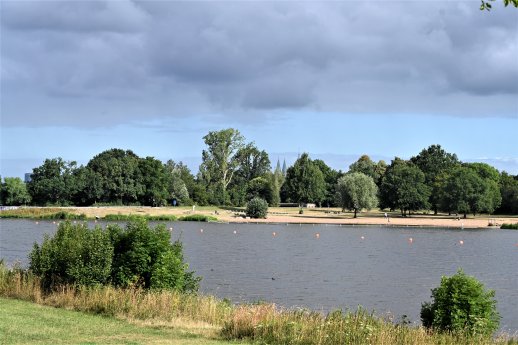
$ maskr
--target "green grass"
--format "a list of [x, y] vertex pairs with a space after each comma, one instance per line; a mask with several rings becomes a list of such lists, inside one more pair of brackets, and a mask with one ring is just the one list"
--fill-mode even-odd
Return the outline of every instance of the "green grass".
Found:
[[518, 223], [511, 224], [507, 223], [505, 223], [501, 225], [501, 229], [507, 229], [518, 230]]
[[209, 345], [236, 344], [236, 342], [226, 342], [214, 338], [216, 332], [211, 326], [190, 325], [181, 327], [168, 327], [164, 325], [147, 325], [96, 315], [91, 315], [79, 312], [43, 306], [28, 302], [3, 298], [0, 298], [0, 344], [166, 344]]

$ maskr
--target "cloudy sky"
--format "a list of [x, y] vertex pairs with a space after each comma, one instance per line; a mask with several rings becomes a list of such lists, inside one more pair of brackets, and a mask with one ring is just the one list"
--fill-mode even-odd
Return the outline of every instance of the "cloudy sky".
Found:
[[185, 161], [196, 171], [204, 145], [202, 138], [208, 131], [234, 127], [269, 153], [273, 164], [278, 158], [291, 164], [299, 152], [309, 152], [312, 157], [323, 159], [336, 169], [344, 170], [364, 152], [376, 159], [409, 158], [431, 144], [439, 144], [465, 161], [483, 161], [518, 175], [518, 10], [504, 7], [498, 0], [491, 12], [481, 12], [477, 1], [272, 2], [74, 1], [9, 1], [1, 0], [1, 176], [22, 176], [47, 158], [58, 157], [85, 163], [96, 154], [113, 147], [134, 150], [137, 155]]

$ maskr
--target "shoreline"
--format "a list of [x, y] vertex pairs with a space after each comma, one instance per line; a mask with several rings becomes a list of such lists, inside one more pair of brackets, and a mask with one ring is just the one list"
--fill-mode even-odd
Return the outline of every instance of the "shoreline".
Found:
[[[387, 212], [388, 219], [384, 217], [384, 212], [378, 210], [360, 213], [358, 217], [354, 218], [352, 212], [342, 212], [338, 209], [319, 208], [305, 209], [303, 214], [299, 214], [299, 208], [271, 208], [267, 219], [248, 219], [243, 216], [243, 209], [237, 208], [202, 207], [158, 207], [136, 206], [90, 206], [88, 207], [23, 207], [13, 210], [0, 211], [0, 218], [4, 219], [11, 218], [20, 218], [33, 219], [38, 218], [42, 215], [60, 212], [65, 212], [75, 216], [83, 216], [87, 219], [97, 219], [101, 220], [108, 215], [137, 216], [151, 217], [164, 216], [183, 217], [196, 215], [201, 216], [208, 216], [217, 218], [217, 222], [233, 224], [270, 224], [289, 225], [306, 224], [340, 226], [373, 226], [431, 228], [472, 229], [499, 229], [502, 224], [518, 223], [518, 216], [494, 216], [485, 215], [469, 216], [465, 219], [452, 215], [441, 214], [437, 215], [427, 214], [415, 214], [409, 217], [402, 217], [399, 212]], [[1, 216], [5, 211], [5, 217]]]

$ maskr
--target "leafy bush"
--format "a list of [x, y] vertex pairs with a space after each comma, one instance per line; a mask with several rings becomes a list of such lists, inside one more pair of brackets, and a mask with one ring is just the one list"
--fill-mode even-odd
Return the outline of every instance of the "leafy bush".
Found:
[[30, 269], [37, 275], [41, 277], [43, 288], [47, 289], [64, 284], [90, 285], [103, 284], [109, 282], [113, 253], [113, 247], [108, 234], [99, 227], [90, 230], [86, 224], [72, 224], [68, 221], [60, 224], [56, 233], [52, 238], [46, 235], [40, 247], [36, 242], [30, 255]]
[[515, 224], [509, 223], [504, 223], [503, 225], [502, 223], [501, 229], [507, 229], [518, 230], [518, 223], [513, 223]]
[[171, 289], [183, 292], [197, 291], [200, 278], [194, 276], [194, 272], [188, 272], [188, 265], [184, 263], [182, 244], [178, 241], [170, 243], [170, 234], [163, 224], [150, 229], [145, 219], [133, 219], [123, 228], [116, 224], [109, 225], [105, 230], [98, 226], [90, 230], [86, 224], [72, 224], [68, 221], [60, 224], [56, 233], [52, 238], [46, 235], [41, 246], [35, 244], [30, 256], [30, 269], [41, 278], [43, 288], [47, 291], [65, 284], [90, 286], [94, 285], [111, 284], [123, 287], [135, 286], [156, 289]]
[[217, 221], [217, 218], [213, 216], [202, 215], [198, 214], [192, 214], [194, 215], [189, 215], [181, 217], [177, 220], [182, 221], [191, 221], [206, 222]]
[[500, 317], [496, 309], [496, 302], [494, 298], [495, 294], [493, 290], [486, 291], [483, 285], [475, 278], [467, 275], [460, 269], [456, 274], [451, 277], [442, 277], [440, 286], [432, 290], [432, 302], [423, 303], [421, 310], [421, 319], [424, 326], [428, 328], [432, 328], [439, 331], [460, 332], [466, 332], [470, 334], [474, 334], [489, 335], [498, 329]]
[[194, 272], [187, 272], [188, 265], [183, 262], [182, 245], [178, 240], [174, 243], [170, 243], [170, 234], [162, 223], [154, 228], [149, 227], [145, 219], [136, 219], [129, 222], [124, 229], [116, 225], [109, 225], [107, 229], [113, 244], [114, 250], [112, 269], [112, 283], [117, 286], [141, 286], [145, 288], [170, 289], [181, 291], [196, 291], [200, 279], [194, 276]]
[[266, 201], [265, 200], [258, 197], [255, 197], [248, 202], [246, 209], [246, 216], [250, 217], [251, 218], [266, 218], [268, 210], [268, 205]]

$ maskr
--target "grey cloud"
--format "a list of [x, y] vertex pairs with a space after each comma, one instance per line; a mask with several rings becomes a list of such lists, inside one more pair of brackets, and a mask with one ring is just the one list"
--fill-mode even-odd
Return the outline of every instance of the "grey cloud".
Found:
[[383, 2], [351, 3], [189, 2], [141, 1], [25, 2], [2, 2], [2, 125], [55, 125], [94, 126], [100, 122], [106, 125], [217, 113], [248, 120], [252, 114], [264, 114], [278, 109], [359, 113], [401, 113], [467, 116], [518, 116], [518, 12], [496, 8], [490, 13], [481, 13], [473, 2]]

